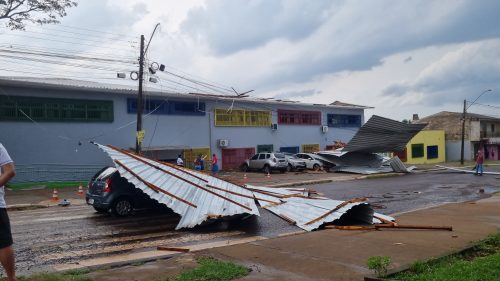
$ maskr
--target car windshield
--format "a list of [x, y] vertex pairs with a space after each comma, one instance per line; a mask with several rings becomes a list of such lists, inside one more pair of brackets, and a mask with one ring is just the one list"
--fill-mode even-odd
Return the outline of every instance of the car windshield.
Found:
[[297, 156], [293, 155], [287, 155], [288, 158], [295, 159], [299, 159]]
[[285, 158], [285, 155], [281, 153], [275, 153], [275, 157], [278, 158]]

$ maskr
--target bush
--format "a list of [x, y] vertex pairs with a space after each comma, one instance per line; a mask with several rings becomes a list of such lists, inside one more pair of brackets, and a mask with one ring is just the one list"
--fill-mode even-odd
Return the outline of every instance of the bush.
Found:
[[382, 277], [386, 276], [388, 268], [391, 262], [391, 258], [387, 256], [374, 256], [369, 258], [367, 262], [368, 268], [372, 270], [376, 273], [378, 277]]

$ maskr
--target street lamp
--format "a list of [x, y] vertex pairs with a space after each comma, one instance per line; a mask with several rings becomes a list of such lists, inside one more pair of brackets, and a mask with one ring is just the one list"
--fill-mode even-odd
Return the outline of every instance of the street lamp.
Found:
[[[465, 122], [467, 109], [471, 107], [482, 95], [488, 92], [492, 91], [492, 89], [487, 89], [480, 94], [467, 108], [466, 105], [466, 101], [464, 98], [464, 103], [462, 119], [462, 126], [461, 145], [461, 158], [460, 162], [462, 166], [464, 163], [464, 146], [465, 126]], [[470, 132], [469, 134], [469, 139], [470, 137]]]

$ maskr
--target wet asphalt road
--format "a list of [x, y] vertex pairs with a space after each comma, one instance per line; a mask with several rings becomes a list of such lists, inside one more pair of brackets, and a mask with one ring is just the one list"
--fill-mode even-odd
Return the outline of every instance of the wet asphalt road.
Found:
[[[94, 212], [92, 207], [84, 205], [77, 205], [64, 208], [54, 207], [43, 209], [10, 212], [16, 252], [18, 272], [24, 274], [49, 270], [55, 265], [66, 264], [77, 264], [82, 260], [119, 255], [155, 249], [158, 245], [181, 246], [225, 240], [235, 240], [251, 236], [275, 237], [281, 234], [299, 231], [300, 229], [261, 209], [261, 217], [252, 217], [242, 221], [217, 223], [189, 230], [175, 231], [174, 229], [179, 219], [177, 215], [167, 211], [157, 211], [139, 212], [135, 215], [127, 218], [118, 218]], [[496, 191], [500, 191], [500, 180], [495, 176], [477, 176], [443, 171], [427, 173], [359, 180], [345, 181], [319, 185], [307, 186], [322, 193], [327, 197], [340, 200], [345, 200], [360, 197], [368, 197], [375, 207], [375, 211], [385, 214], [393, 214], [450, 202], [458, 202], [477, 199]], [[486, 193], [479, 193], [482, 188]], [[500, 171], [500, 166], [495, 170]]]

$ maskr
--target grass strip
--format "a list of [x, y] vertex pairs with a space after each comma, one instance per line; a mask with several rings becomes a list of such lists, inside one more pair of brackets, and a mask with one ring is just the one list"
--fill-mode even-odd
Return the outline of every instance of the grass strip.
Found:
[[176, 277], [165, 279], [157, 279], [154, 281], [228, 281], [245, 276], [250, 272], [250, 270], [240, 265], [230, 262], [226, 262], [222, 261], [209, 257], [203, 257], [198, 259], [198, 266], [196, 268], [182, 273]]
[[426, 262], [415, 262], [408, 270], [389, 277], [393, 279], [404, 281], [452, 281], [471, 281], [476, 280], [487, 281], [491, 280], [493, 281], [500, 280], [500, 233], [491, 236], [487, 239], [480, 242], [470, 249], [457, 254]]
[[86, 186], [86, 182], [80, 181], [64, 181], [58, 182], [50, 181], [47, 181], [43, 182], [31, 182], [15, 183], [11, 183], [7, 184], [7, 188], [9, 188], [13, 190], [18, 190], [29, 189], [37, 187], [43, 187], [48, 189], [59, 188], [63, 188], [70, 187], [72, 188], [77, 187], [81, 184], [82, 186]]
[[[28, 276], [23, 276], [17, 277], [17, 281], [94, 281], [88, 277], [82, 276], [90, 271], [84, 270], [73, 270], [61, 273], [41, 273]], [[5, 281], [7, 279], [2, 277], [1, 281]]]

